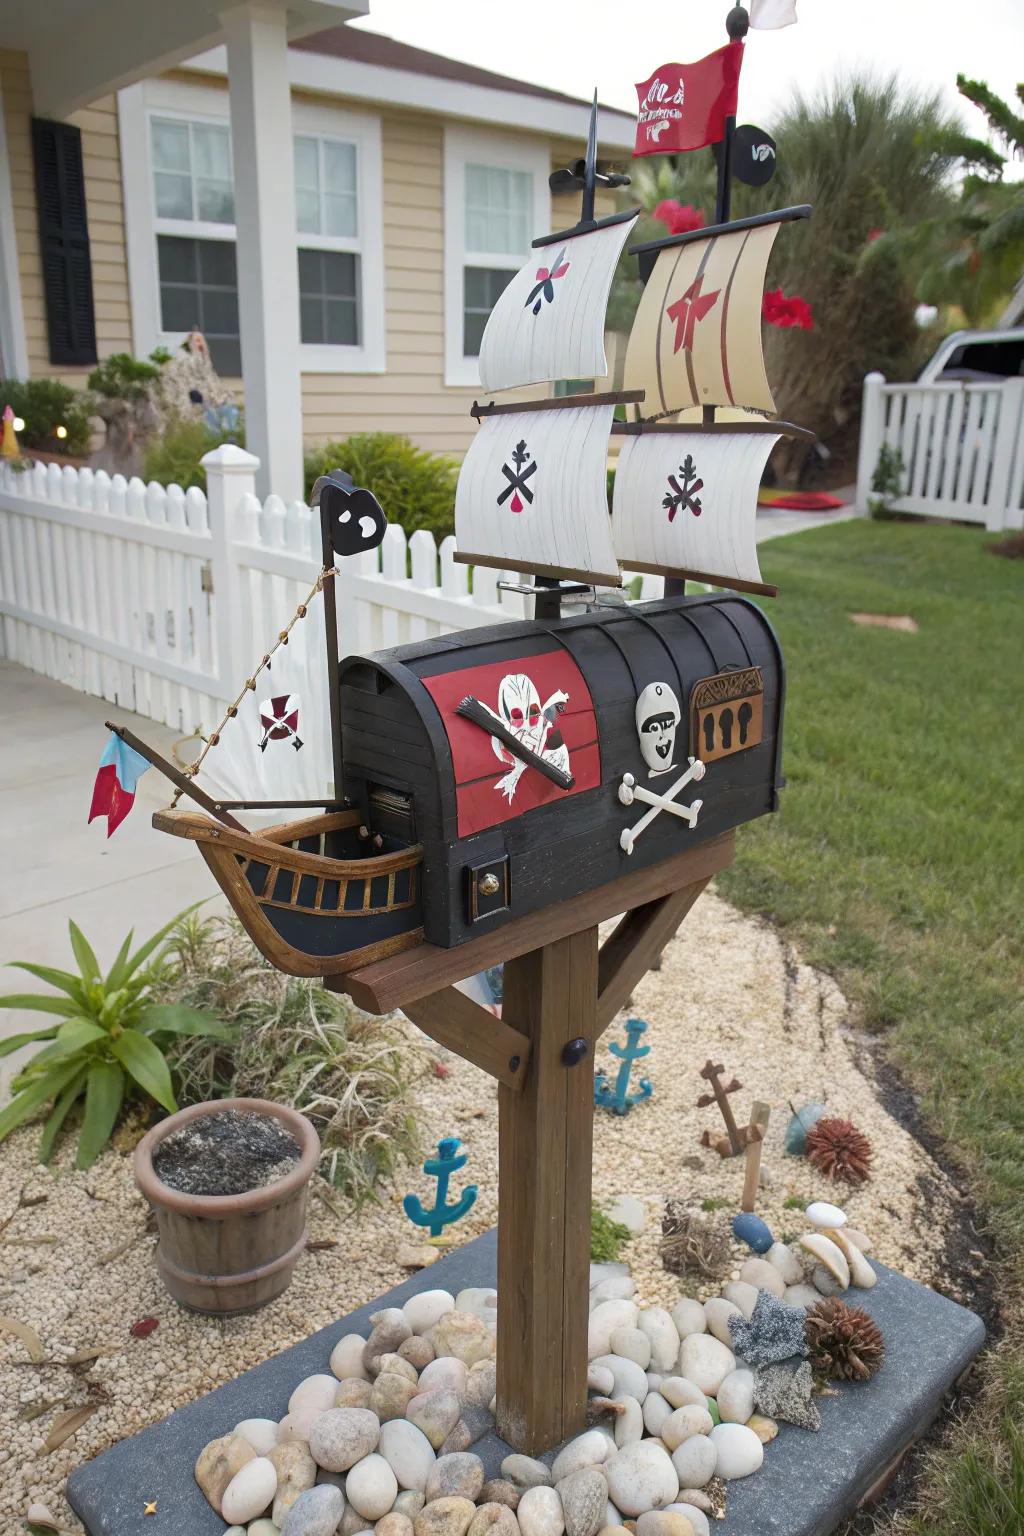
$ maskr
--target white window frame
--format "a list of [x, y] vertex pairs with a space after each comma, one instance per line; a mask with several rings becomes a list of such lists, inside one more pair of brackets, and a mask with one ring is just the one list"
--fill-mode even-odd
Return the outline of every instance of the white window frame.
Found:
[[[158, 346], [176, 349], [187, 335], [162, 329], [157, 244], [157, 234], [237, 241], [236, 225], [161, 218], [156, 215], [150, 118], [173, 118], [230, 127], [227, 91], [160, 79], [125, 88], [118, 92], [119, 126], [133, 339], [136, 352], [144, 356]], [[302, 373], [383, 373], [386, 368], [381, 127], [379, 115], [292, 100], [292, 135], [336, 140], [357, 145], [358, 238], [295, 233], [296, 264], [299, 248], [354, 251], [359, 254], [361, 345], [355, 346], [319, 344], [299, 346]]]
[[464, 353], [464, 269], [467, 264], [485, 267], [520, 267], [531, 254], [529, 244], [520, 254], [467, 252], [465, 237], [466, 164], [526, 172], [533, 177], [532, 194], [531, 240], [550, 230], [551, 206], [548, 178], [551, 167], [547, 144], [525, 142], [521, 139], [447, 123], [444, 134], [444, 301], [445, 323], [445, 385], [481, 387], [478, 358]]

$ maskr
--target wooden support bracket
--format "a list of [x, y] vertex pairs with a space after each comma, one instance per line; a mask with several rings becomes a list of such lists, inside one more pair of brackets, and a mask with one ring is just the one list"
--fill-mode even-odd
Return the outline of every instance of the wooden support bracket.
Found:
[[452, 1050], [495, 1078], [506, 1087], [516, 1092], [521, 1091], [530, 1060], [532, 1048], [530, 1038], [453, 987], [403, 1005], [403, 1011], [416, 1025], [438, 1043]]
[[595, 1040], [600, 1036], [627, 1002], [634, 989], [653, 966], [708, 883], [708, 876], [659, 899], [627, 912], [601, 947], [599, 955], [598, 994]]

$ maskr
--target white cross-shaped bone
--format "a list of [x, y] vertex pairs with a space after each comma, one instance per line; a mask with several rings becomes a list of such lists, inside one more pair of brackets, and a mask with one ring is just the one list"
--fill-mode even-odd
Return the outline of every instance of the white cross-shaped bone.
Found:
[[705, 764], [698, 758], [690, 757], [688, 770], [661, 796], [636, 783], [635, 777], [629, 773], [624, 774], [618, 793], [618, 798], [623, 805], [632, 805], [636, 800], [652, 806], [632, 828], [624, 829], [620, 837], [620, 845], [627, 855], [632, 854], [637, 838], [662, 811], [678, 816], [686, 820], [692, 829], [696, 824], [703, 801], [697, 798], [689, 807], [677, 805], [674, 800], [689, 782], [702, 779], [706, 770]]

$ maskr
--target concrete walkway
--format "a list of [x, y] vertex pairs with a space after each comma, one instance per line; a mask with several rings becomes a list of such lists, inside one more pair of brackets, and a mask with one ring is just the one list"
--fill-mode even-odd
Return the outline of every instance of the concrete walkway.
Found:
[[832, 493], [844, 502], [844, 507], [832, 511], [816, 512], [797, 511], [767, 506], [758, 506], [756, 520], [756, 539], [760, 543], [785, 535], [845, 521], [866, 515], [855, 510], [856, 485], [839, 488]]
[[[124, 719], [168, 756], [175, 737], [169, 730], [8, 662], [0, 661], [0, 819], [3, 859], [9, 875], [0, 896], [0, 964], [18, 960], [73, 969], [67, 925], [71, 917], [89, 938], [102, 966], [109, 966], [128, 930], [134, 926], [140, 941], [192, 902], [218, 891], [197, 850], [190, 844], [155, 832], [149, 824], [152, 811], [169, 803], [170, 787], [154, 769], [141, 778], [133, 811], [109, 841], [105, 821], [86, 822], [99, 757], [106, 742], [105, 718]], [[46, 1025], [46, 1014], [0, 1009], [0, 1037]], [[4, 970], [0, 990], [5, 993], [48, 990], [25, 972]], [[0, 1059], [0, 1102], [5, 1099], [9, 1083], [28, 1051]]]

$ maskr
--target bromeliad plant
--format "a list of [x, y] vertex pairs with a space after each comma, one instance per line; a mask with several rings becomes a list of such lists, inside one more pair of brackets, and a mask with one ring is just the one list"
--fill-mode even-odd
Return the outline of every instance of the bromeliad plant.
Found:
[[43, 1106], [52, 1102], [40, 1145], [40, 1161], [49, 1161], [59, 1132], [74, 1106], [85, 1098], [75, 1166], [86, 1169], [94, 1162], [111, 1135], [125, 1098], [140, 1093], [171, 1113], [177, 1109], [166, 1052], [173, 1036], [204, 1036], [229, 1043], [233, 1034], [210, 1012], [178, 1004], [154, 1002], [152, 992], [169, 934], [185, 914], [179, 915], [131, 953], [135, 930], [130, 931], [108, 973], [103, 977], [92, 947], [73, 921], [68, 924], [77, 973], [23, 962], [12, 963], [53, 987], [61, 995], [21, 994], [0, 997], [0, 1006], [52, 1014], [55, 1021], [44, 1029], [17, 1034], [0, 1042], [0, 1055], [6, 1055], [25, 1044], [49, 1040], [14, 1081], [15, 1098], [0, 1114], [0, 1141]]

